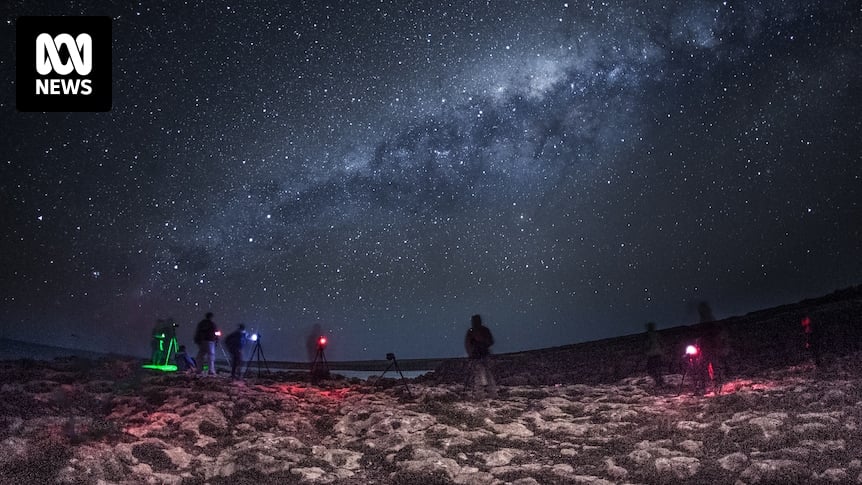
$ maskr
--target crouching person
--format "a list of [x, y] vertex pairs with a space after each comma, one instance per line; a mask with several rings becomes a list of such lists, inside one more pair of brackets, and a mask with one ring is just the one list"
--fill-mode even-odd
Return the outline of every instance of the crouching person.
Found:
[[177, 367], [177, 371], [181, 372], [194, 373], [196, 370], [196, 365], [195, 361], [187, 352], [185, 345], [180, 345], [178, 351], [175, 356], [175, 363]]

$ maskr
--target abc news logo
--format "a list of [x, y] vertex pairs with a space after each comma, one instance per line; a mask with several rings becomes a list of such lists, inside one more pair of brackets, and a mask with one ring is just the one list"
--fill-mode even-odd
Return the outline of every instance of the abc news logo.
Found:
[[111, 57], [111, 17], [19, 17], [17, 24], [17, 107], [19, 111], [110, 111], [112, 102]]
[[[68, 34], [63, 34], [53, 37], [49, 34], [43, 33], [36, 38], [36, 69], [39, 75], [46, 76], [53, 72], [59, 75], [69, 75], [73, 70], [80, 76], [88, 76], [92, 70], [92, 37], [87, 34], [81, 34], [74, 38]], [[92, 91], [91, 80], [87, 79], [36, 79], [36, 94], [75, 94], [90, 95]], [[69, 58], [67, 62], [63, 62], [60, 56], [60, 47], [66, 47], [69, 53]]]

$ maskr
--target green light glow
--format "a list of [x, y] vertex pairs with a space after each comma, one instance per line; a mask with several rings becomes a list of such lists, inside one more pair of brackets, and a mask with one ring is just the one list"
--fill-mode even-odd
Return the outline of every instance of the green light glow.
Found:
[[165, 350], [165, 340], [161, 338], [166, 336], [163, 334], [153, 336], [158, 341], [159, 347], [159, 352], [161, 358], [159, 359], [154, 354], [152, 363], [146, 368], [163, 368], [165, 367], [170, 368], [169, 371], [175, 371], [177, 366], [168, 363], [172, 361], [171, 357], [178, 351], [178, 344], [175, 336], [170, 337], [168, 340], [167, 350]]
[[177, 365], [159, 365], [149, 364], [145, 364], [141, 367], [143, 368], [157, 370], [165, 372], [177, 372]]

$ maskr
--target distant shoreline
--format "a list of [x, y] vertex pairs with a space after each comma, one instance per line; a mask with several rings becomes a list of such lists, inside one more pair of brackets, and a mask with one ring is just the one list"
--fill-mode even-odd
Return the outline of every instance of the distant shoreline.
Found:
[[[381, 372], [389, 366], [392, 362], [385, 360], [368, 360], [366, 361], [329, 361], [327, 366], [331, 369], [338, 369], [354, 371], [377, 371]], [[438, 359], [397, 359], [399, 369], [403, 371], [428, 371], [433, 370], [445, 361], [461, 360], [458, 358], [442, 358]], [[288, 368], [305, 370], [310, 369], [311, 364], [308, 362], [284, 362], [286, 361], [274, 362], [270, 361], [268, 365], [272, 368], [284, 369]], [[256, 361], [249, 363], [253, 366], [257, 366]], [[395, 372], [394, 366], [389, 372]]]
[[[9, 339], [0, 339], [0, 361], [12, 361], [24, 359], [45, 360], [73, 357], [89, 359], [115, 358], [146, 361], [146, 359], [139, 357], [66, 348]], [[367, 372], [382, 372], [392, 363], [387, 360], [364, 360], [362, 361], [328, 361], [328, 367], [332, 369]], [[436, 359], [397, 359], [399, 369], [406, 372], [423, 371], [431, 371], [445, 361], [458, 360], [458, 358], [440, 358]], [[272, 369], [284, 370], [289, 369], [297, 369], [306, 370], [310, 368], [310, 362], [280, 361], [267, 361], [268, 366]], [[250, 361], [250, 367], [256, 367], [256, 361]], [[389, 372], [395, 372], [394, 368]]]
[[[861, 342], [855, 318], [862, 310], [862, 285], [837, 290], [822, 296], [750, 312], [744, 315], [728, 317], [708, 324], [723, 327], [731, 337], [729, 343], [738, 358], [746, 357], [760, 368], [789, 365], [805, 359], [808, 353], [799, 344], [802, 336], [798, 321], [801, 315], [810, 315], [820, 322], [826, 349], [832, 353], [854, 350]], [[519, 374], [516, 380], [529, 382], [614, 381], [621, 376], [640, 372], [643, 333], [635, 333], [591, 341], [566, 344], [555, 347], [494, 354], [496, 365], [495, 376], [500, 382], [508, 375]], [[113, 358], [146, 361], [144, 357], [122, 355], [56, 347], [0, 337], [0, 360], [18, 360], [22, 359], [49, 360], [66, 357], [93, 359]], [[398, 359], [399, 369], [404, 372], [435, 371], [434, 377], [451, 381], [462, 380], [467, 363], [465, 356], [442, 358]], [[679, 365], [679, 360], [673, 357], [683, 355], [684, 344], [700, 336], [706, 324], [698, 323], [661, 329], [659, 333], [664, 340], [669, 365]], [[328, 369], [367, 373], [382, 372], [388, 368], [392, 361], [373, 360], [328, 361]], [[280, 370], [294, 369], [307, 370], [311, 364], [306, 361], [267, 361], [269, 368]], [[255, 368], [258, 361], [252, 359], [248, 367]], [[217, 358], [218, 365], [224, 365], [225, 358]]]

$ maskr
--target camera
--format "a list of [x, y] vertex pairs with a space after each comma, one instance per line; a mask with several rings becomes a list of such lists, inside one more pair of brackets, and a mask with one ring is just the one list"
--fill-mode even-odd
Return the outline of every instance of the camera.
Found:
[[386, 355], [386, 359], [390, 361], [395, 360], [395, 356], [394, 353], [387, 353]]

